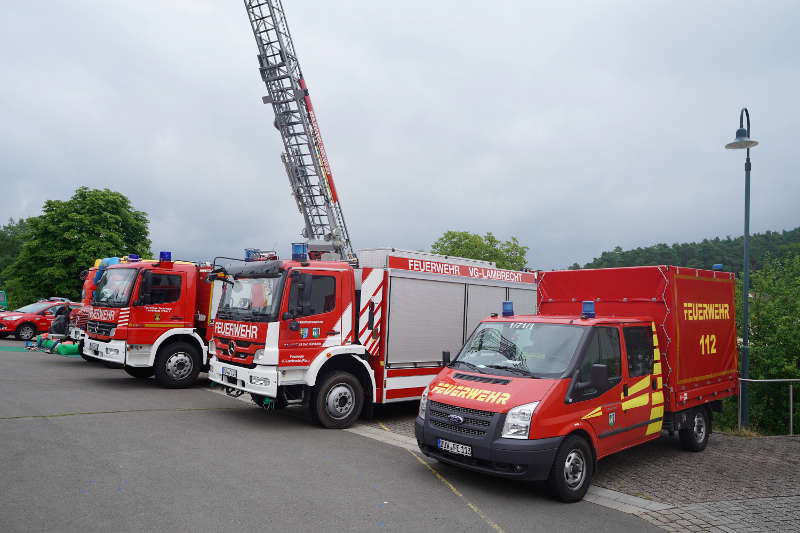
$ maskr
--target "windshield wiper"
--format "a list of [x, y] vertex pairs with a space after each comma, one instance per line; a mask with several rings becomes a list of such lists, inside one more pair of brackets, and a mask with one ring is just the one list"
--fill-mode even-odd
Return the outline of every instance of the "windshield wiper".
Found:
[[502, 365], [491, 364], [489, 365], [485, 365], [489, 368], [497, 369], [519, 374], [528, 377], [536, 378], [537, 377], [528, 370], [523, 368], [506, 366]]
[[466, 361], [459, 360], [455, 360], [447, 366], [451, 367], [457, 363], [459, 363], [468, 367], [480, 373], [485, 373], [481, 368], [474, 364]]

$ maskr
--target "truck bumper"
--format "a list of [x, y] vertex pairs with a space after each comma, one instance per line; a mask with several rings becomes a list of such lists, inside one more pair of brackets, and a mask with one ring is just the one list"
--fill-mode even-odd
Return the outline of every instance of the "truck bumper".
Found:
[[115, 364], [124, 365], [126, 356], [126, 345], [125, 341], [119, 340], [99, 341], [88, 337], [84, 339], [83, 350], [84, 355], [96, 359]]
[[68, 337], [78, 342], [85, 336], [85, 332], [79, 328], [77, 327], [71, 327], [69, 330]]
[[211, 381], [223, 386], [272, 398], [277, 397], [279, 375], [277, 366], [260, 365], [252, 369], [221, 362], [216, 357], [212, 357], [209, 362], [208, 376]]
[[[564, 437], [524, 440], [501, 438], [485, 440], [472, 439], [456, 434], [436, 429], [426, 424], [424, 420], [417, 417], [415, 421], [415, 435], [421, 451], [427, 456], [448, 464], [474, 471], [510, 479], [533, 480], [542, 480], [547, 479], [557, 452]], [[436, 444], [440, 439], [471, 446], [472, 455], [468, 457], [441, 450]]]

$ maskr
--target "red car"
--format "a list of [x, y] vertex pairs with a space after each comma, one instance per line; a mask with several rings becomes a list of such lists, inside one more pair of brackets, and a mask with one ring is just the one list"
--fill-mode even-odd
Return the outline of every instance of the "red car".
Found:
[[20, 340], [30, 340], [39, 332], [47, 332], [60, 309], [67, 305], [73, 310], [80, 308], [82, 304], [59, 299], [51, 299], [30, 304], [13, 311], [0, 312], [0, 338], [13, 334]]

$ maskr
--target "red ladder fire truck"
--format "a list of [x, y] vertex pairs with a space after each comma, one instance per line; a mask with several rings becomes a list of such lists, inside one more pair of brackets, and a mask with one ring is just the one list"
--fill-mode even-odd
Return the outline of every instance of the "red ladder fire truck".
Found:
[[213, 312], [212, 283], [207, 279], [211, 265], [172, 260], [170, 252], [161, 252], [160, 261], [140, 260], [134, 256], [126, 263], [114, 264], [98, 270], [99, 276], [91, 303], [82, 353], [89, 358], [122, 368], [131, 376], [143, 379], [154, 375], [161, 385], [171, 388], [187, 387], [195, 382], [199, 373], [207, 365], [207, 348], [208, 324]]
[[263, 103], [271, 103], [284, 146], [283, 161], [296, 202], [305, 222], [303, 233], [308, 242], [293, 245], [293, 260], [256, 262], [214, 271], [225, 284], [214, 325], [209, 378], [234, 394], [250, 393], [258, 404], [280, 407], [303, 403], [325, 427], [346, 427], [352, 424], [363, 410], [376, 404], [418, 399], [427, 383], [442, 367], [443, 353], [458, 349], [479, 320], [500, 307], [503, 300], [511, 300], [530, 312], [535, 308], [535, 274], [497, 269], [493, 263], [390, 249], [363, 250], [356, 253], [352, 247], [306, 83], [299, 66], [280, 0], [245, 0], [245, 5], [258, 47], [260, 72], [268, 91]]

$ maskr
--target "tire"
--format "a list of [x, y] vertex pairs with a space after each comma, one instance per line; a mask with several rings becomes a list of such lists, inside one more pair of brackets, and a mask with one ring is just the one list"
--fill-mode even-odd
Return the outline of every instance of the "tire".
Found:
[[568, 435], [561, 445], [557, 453], [547, 481], [552, 495], [557, 499], [566, 503], [572, 503], [580, 501], [586, 493], [591, 483], [593, 472], [594, 462], [592, 450], [585, 439], [577, 435]]
[[154, 371], [153, 367], [135, 367], [125, 366], [124, 369], [126, 373], [135, 378], [140, 379], [146, 379], [154, 375]]
[[711, 423], [707, 409], [704, 407], [699, 407], [690, 412], [690, 427], [679, 430], [679, 439], [682, 447], [686, 450], [694, 452], [698, 452], [703, 451], [706, 447], [712, 430]]
[[349, 427], [359, 418], [364, 405], [364, 392], [360, 381], [352, 374], [345, 372], [338, 371], [325, 376], [320, 384], [316, 387], [311, 406], [313, 416], [323, 427], [341, 429]]
[[155, 358], [154, 369], [155, 378], [164, 388], [185, 388], [195, 384], [201, 368], [200, 354], [195, 346], [186, 342], [175, 342], [161, 348]]
[[30, 323], [22, 323], [16, 330], [15, 334], [16, 338], [20, 340], [27, 341], [31, 340], [36, 334], [36, 329], [34, 325]]

